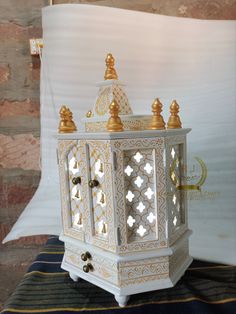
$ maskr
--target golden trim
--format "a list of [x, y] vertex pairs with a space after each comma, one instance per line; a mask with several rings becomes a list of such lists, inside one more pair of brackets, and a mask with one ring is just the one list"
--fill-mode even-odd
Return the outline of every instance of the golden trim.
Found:
[[180, 190], [186, 190], [184, 191], [191, 190], [197, 190], [201, 191], [201, 189], [199, 185], [180, 185], [175, 187], [177, 188], [175, 189]]
[[174, 173], [176, 167], [177, 159], [173, 162], [173, 166], [170, 169], [170, 178], [172, 182], [176, 187], [177, 190], [183, 190], [187, 191], [192, 190], [196, 190], [201, 191], [201, 186], [205, 183], [207, 176], [207, 169], [206, 165], [203, 160], [198, 157], [194, 157], [200, 165], [202, 171], [200, 180], [195, 184], [191, 185], [178, 185], [178, 183], [176, 179], [172, 177]]

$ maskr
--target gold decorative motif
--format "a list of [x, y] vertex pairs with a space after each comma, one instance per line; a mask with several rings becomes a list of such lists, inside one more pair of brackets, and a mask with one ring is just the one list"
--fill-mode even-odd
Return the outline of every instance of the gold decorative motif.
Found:
[[107, 234], [107, 227], [106, 223], [103, 223], [102, 229], [102, 233], [105, 234]]
[[152, 105], [152, 109], [153, 115], [148, 129], [155, 130], [161, 129], [165, 129], [165, 123], [163, 118], [161, 114], [163, 105], [162, 104], [158, 98], [156, 98]]
[[[82, 225], [83, 224], [82, 219], [82, 214], [80, 214], [79, 218], [78, 225]], [[79, 192], [79, 191], [78, 190], [78, 192]]]
[[86, 114], [87, 119], [88, 118], [91, 118], [93, 115], [92, 111], [90, 109]]
[[105, 204], [105, 197], [104, 193], [101, 193], [101, 196], [99, 201], [101, 204]]
[[179, 110], [179, 106], [175, 99], [171, 104], [170, 108], [170, 112], [171, 114], [169, 118], [168, 123], [167, 125], [168, 129], [182, 128], [182, 124], [180, 118], [178, 114]]
[[169, 268], [169, 264], [168, 257], [162, 257], [146, 259], [144, 260], [139, 260], [128, 262], [122, 262], [119, 264], [120, 276], [121, 284], [120, 282], [121, 287], [137, 284], [141, 284], [147, 282], [168, 278]]
[[201, 187], [204, 183], [207, 177], [207, 169], [206, 165], [203, 160], [198, 157], [194, 157], [194, 158], [199, 164], [201, 168], [201, 176], [197, 183], [192, 185], [180, 185], [176, 187], [179, 190], [189, 191], [190, 190], [196, 190], [201, 191]]
[[119, 116], [118, 117], [119, 111], [119, 107], [118, 103], [114, 100], [113, 100], [109, 107], [111, 116], [108, 121], [107, 126], [107, 130], [110, 132], [119, 132], [124, 130], [122, 122]]
[[77, 130], [76, 126], [73, 120], [73, 115], [69, 108], [65, 106], [62, 106], [59, 113], [60, 113], [60, 117], [61, 119], [59, 125], [59, 132], [62, 133], [68, 133], [73, 132]]
[[115, 60], [111, 53], [108, 53], [105, 61], [106, 63], [107, 68], [105, 72], [104, 79], [106, 80], [110, 80], [114, 79], [117, 80], [118, 78], [118, 76], [114, 67], [115, 61]]
[[103, 163], [102, 162], [100, 163], [99, 172], [103, 173], [104, 171], [103, 167]]

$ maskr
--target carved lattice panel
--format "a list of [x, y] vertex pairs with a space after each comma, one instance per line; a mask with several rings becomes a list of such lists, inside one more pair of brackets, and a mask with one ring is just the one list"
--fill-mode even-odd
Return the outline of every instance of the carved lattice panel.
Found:
[[125, 193], [126, 208], [128, 237], [128, 243], [146, 240], [152, 240], [157, 238], [157, 228], [156, 189], [154, 179], [155, 181], [155, 166], [154, 162], [155, 158], [154, 149], [124, 150], [124, 171]]
[[[82, 171], [83, 173], [83, 163], [84, 161], [81, 154], [80, 146], [76, 145], [72, 147], [72, 148], [68, 154], [67, 160], [68, 164], [68, 180], [70, 203], [70, 207], [71, 227], [83, 230], [83, 219], [84, 211], [83, 196], [82, 185], [83, 183], [81, 177], [83, 176]], [[73, 183], [73, 182], [74, 178], [81, 182]]]
[[184, 203], [181, 188], [182, 183], [183, 179], [183, 166], [184, 168], [183, 159], [183, 144], [177, 144], [169, 147], [169, 174], [170, 180], [169, 203], [169, 218], [170, 232], [173, 233], [178, 230], [181, 225], [185, 223], [184, 210]]
[[103, 146], [96, 143], [90, 142], [88, 146], [89, 148], [88, 159], [89, 157], [89, 168], [90, 172], [89, 174], [90, 180], [97, 180], [100, 184], [90, 189], [91, 196], [92, 214], [92, 219], [93, 229], [94, 235], [101, 238], [106, 239], [108, 232], [107, 206], [107, 195], [105, 177], [106, 179], [105, 170], [106, 164], [105, 155], [106, 145]]
[[113, 84], [109, 86], [104, 86], [100, 87], [99, 91], [99, 95], [96, 101], [95, 106], [95, 112], [99, 115], [103, 115], [109, 112], [109, 106], [112, 100], [116, 100], [120, 107], [120, 109], [119, 113], [123, 115], [126, 114], [132, 114], [132, 111], [129, 104], [128, 99], [122, 88], [117, 84]]

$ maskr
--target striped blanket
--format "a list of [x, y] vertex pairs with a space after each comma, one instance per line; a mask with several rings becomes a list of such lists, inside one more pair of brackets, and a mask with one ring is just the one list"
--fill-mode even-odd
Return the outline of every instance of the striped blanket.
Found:
[[119, 308], [114, 299], [113, 295], [83, 280], [76, 283], [70, 279], [68, 273], [62, 270], [60, 266], [64, 251], [63, 243], [53, 236], [48, 241], [43, 250], [38, 256], [29, 269], [6, 304], [2, 313], [6, 314], [9, 313], [75, 313], [124, 314], [159, 313], [192, 314], [219, 313], [223, 314], [232, 313], [236, 313], [236, 266], [231, 266], [219, 265], [198, 261], [194, 261], [185, 274], [175, 287], [168, 289], [139, 294], [131, 296], [129, 303], [125, 308]]

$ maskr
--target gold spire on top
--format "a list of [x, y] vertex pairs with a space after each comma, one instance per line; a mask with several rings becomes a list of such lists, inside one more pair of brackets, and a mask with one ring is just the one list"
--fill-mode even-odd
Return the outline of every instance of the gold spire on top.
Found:
[[153, 103], [152, 105], [152, 109], [153, 115], [149, 125], [148, 129], [155, 130], [161, 129], [165, 129], [165, 123], [163, 118], [161, 114], [163, 105], [162, 104], [158, 98], [156, 98]]
[[168, 123], [167, 125], [168, 129], [182, 128], [182, 124], [180, 118], [178, 114], [179, 112], [179, 106], [175, 99], [171, 104], [170, 109], [170, 114], [171, 114], [169, 118]]
[[107, 125], [106, 127], [109, 132], [119, 132], [124, 130], [122, 122], [118, 114], [119, 114], [119, 106], [118, 104], [114, 99], [109, 106], [110, 112], [111, 117], [108, 120]]
[[59, 124], [59, 128], [58, 128], [60, 133], [68, 133], [73, 132], [77, 130], [76, 126], [73, 120], [73, 115], [69, 108], [63, 105], [60, 110], [59, 114], [61, 119]]
[[115, 61], [115, 60], [111, 53], [108, 53], [106, 58], [105, 60], [107, 69], [106, 67], [106, 69], [104, 77], [105, 80], [110, 80], [114, 79], [117, 80], [118, 78], [118, 76], [114, 67]]

